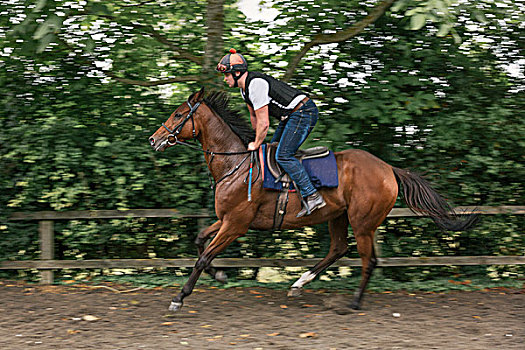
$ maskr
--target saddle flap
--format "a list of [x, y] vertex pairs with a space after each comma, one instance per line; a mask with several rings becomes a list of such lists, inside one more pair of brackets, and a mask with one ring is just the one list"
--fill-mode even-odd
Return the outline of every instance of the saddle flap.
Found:
[[268, 143], [267, 146], [266, 158], [268, 170], [272, 174], [275, 179], [276, 177], [276, 182], [280, 181], [288, 183], [291, 182], [291, 178], [287, 175], [277, 162], [276, 159], [276, 152], [278, 144], [277, 142], [273, 143]]
[[[288, 176], [277, 162], [276, 159], [276, 152], [278, 144], [277, 141], [273, 143], [268, 143], [267, 146], [266, 158], [268, 169], [272, 175], [276, 178], [276, 182], [280, 181], [288, 183], [291, 182], [291, 178]], [[309, 159], [322, 158], [328, 156], [330, 153], [328, 147], [324, 146], [318, 146], [302, 150], [298, 150], [295, 156], [299, 161]]]

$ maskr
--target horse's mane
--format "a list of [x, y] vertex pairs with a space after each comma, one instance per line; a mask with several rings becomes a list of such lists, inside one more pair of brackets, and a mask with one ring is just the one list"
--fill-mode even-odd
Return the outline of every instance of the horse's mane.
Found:
[[204, 102], [220, 116], [232, 130], [241, 140], [246, 147], [251, 142], [255, 140], [255, 133], [251, 126], [243, 119], [238, 111], [234, 111], [229, 108], [229, 96], [226, 92], [220, 91], [212, 91], [204, 98]]

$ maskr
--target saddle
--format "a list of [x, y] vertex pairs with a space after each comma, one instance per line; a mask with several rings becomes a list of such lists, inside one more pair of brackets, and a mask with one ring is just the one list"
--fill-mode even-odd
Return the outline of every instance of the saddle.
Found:
[[[278, 143], [274, 142], [275, 143], [268, 143], [266, 150], [266, 164], [269, 171], [275, 179], [275, 183], [280, 182], [286, 183], [288, 184], [292, 182], [291, 178], [289, 176], [282, 168], [277, 162], [276, 158], [276, 154]], [[325, 146], [318, 146], [302, 150], [298, 150], [294, 156], [302, 163], [303, 160], [327, 157], [330, 153], [329, 149]]]
[[[278, 144], [277, 142], [264, 145], [262, 154], [264, 154], [263, 167], [266, 167], [263, 171], [263, 186], [265, 177], [264, 174], [268, 171], [267, 176], [272, 179], [270, 183], [274, 185], [278, 184], [280, 189], [277, 195], [274, 216], [273, 229], [277, 230], [281, 229], [289, 198], [289, 192], [293, 187], [293, 182], [290, 177], [281, 167], [276, 160], [276, 153]], [[329, 149], [324, 146], [315, 147], [299, 151], [294, 155], [302, 164], [304, 160], [329, 157], [330, 153]], [[272, 186], [268, 187], [262, 186], [266, 188], [272, 188]]]

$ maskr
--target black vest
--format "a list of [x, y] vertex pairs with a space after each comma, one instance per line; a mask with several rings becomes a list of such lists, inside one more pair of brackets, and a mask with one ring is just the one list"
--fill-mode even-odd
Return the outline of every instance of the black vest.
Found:
[[269, 110], [269, 115], [281, 120], [285, 119], [292, 111], [295, 106], [289, 107], [290, 103], [299, 95], [306, 95], [306, 93], [292, 87], [291, 86], [272, 77], [258, 72], [248, 72], [248, 73], [245, 83], [244, 96], [243, 96], [246, 103], [253, 108], [253, 105], [249, 96], [249, 85], [254, 78], [261, 78], [269, 83], [269, 92], [270, 102], [268, 106]]

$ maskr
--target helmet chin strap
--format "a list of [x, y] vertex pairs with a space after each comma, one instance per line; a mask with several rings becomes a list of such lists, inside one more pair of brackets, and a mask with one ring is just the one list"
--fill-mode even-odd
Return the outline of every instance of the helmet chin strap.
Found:
[[238, 87], [238, 81], [246, 72], [247, 71], [243, 72], [241, 73], [243, 74], [238, 75], [238, 76], [234, 74], [233, 75], [234, 83], [234, 87]]

